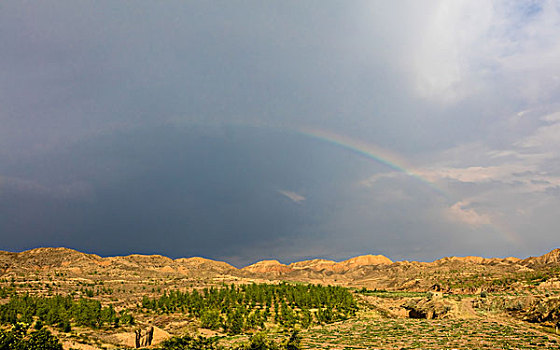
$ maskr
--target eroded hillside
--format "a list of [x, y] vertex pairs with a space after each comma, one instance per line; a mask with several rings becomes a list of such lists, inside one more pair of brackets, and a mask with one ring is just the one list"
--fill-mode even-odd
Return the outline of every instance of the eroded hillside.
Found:
[[[265, 330], [281, 341], [290, 329], [301, 329], [306, 348], [320, 347], [320, 343], [329, 343], [334, 348], [361, 344], [367, 347], [398, 348], [415, 346], [415, 337], [395, 338], [402, 328], [426, 327], [436, 333], [462, 334], [463, 343], [448, 339], [448, 346], [477, 346], [490, 349], [500, 344], [504, 345], [518, 334], [526, 334], [516, 342], [522, 348], [538, 348], [541, 343], [552, 349], [560, 339], [554, 334], [556, 323], [560, 321], [560, 250], [556, 249], [542, 256], [524, 259], [510, 258], [448, 257], [431, 262], [392, 261], [383, 256], [366, 255], [339, 262], [317, 259], [284, 264], [275, 260], [265, 260], [240, 269], [226, 263], [197, 257], [174, 259], [158, 255], [138, 255], [102, 257], [65, 248], [40, 248], [18, 253], [0, 252], [0, 307], [4, 325], [17, 321], [37, 325], [40, 321], [62, 340], [66, 349], [86, 349], [135, 347], [135, 331], [153, 328], [153, 346], [173, 336], [191, 335], [220, 336], [225, 345], [242, 341], [255, 332]], [[368, 332], [372, 329], [380, 330], [383, 323], [393, 331], [383, 331], [389, 339], [401, 339], [392, 343], [379, 338], [371, 339]], [[508, 334], [496, 334], [494, 343], [481, 330], [491, 332], [505, 326]], [[431, 344], [427, 334], [421, 348], [438, 348], [438, 342]], [[458, 333], [452, 324], [472, 329], [471, 333]], [[327, 331], [341, 336], [333, 338], [325, 336]], [[361, 332], [355, 337], [350, 336], [352, 329]], [[486, 339], [482, 345], [475, 345], [481, 339]]]

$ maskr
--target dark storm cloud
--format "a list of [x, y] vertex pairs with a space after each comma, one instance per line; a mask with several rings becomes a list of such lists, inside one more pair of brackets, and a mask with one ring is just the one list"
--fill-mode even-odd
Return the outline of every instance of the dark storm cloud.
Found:
[[298, 119], [307, 113], [307, 118], [320, 118], [328, 109], [320, 106], [334, 97], [340, 89], [337, 83], [339, 73], [329, 68], [345, 57], [336, 46], [342, 36], [351, 34], [343, 6], [320, 7], [304, 6], [294, 12], [290, 6], [282, 2], [266, 4], [253, 2], [247, 6], [231, 3], [171, 2], [164, 6], [149, 2], [137, 2], [133, 5], [108, 2], [63, 2], [34, 4], [22, 2], [12, 2], [3, 5], [2, 49], [4, 100], [10, 108], [3, 115], [13, 128], [25, 126], [19, 138], [5, 133], [4, 142], [13, 141], [18, 146], [31, 135], [37, 138], [29, 147], [39, 147], [73, 136], [117, 125], [165, 119], [178, 116], [205, 120], [232, 121], [247, 117], [270, 121], [280, 117], [284, 120]]
[[[301, 234], [301, 227], [316, 225], [324, 210], [328, 210], [330, 201], [318, 202], [314, 192], [336, 192], [336, 180], [341, 172], [331, 161], [356, 168], [352, 160], [344, 160], [344, 152], [327, 153], [317, 142], [296, 134], [251, 128], [182, 128], [160, 127], [111, 134], [76, 144], [71, 149], [32, 159], [14, 169], [3, 190], [2, 232], [11, 232], [13, 238], [4, 244], [6, 249], [20, 250], [35, 245], [60, 244], [105, 254], [120, 254], [124, 252], [163, 253], [174, 256], [206, 255], [216, 258], [235, 255], [238, 250], [255, 245], [272, 248], [278, 238], [289, 239]], [[305, 190], [310, 199], [298, 206], [277, 192], [285, 189]], [[87, 191], [74, 184], [80, 178]], [[74, 195], [61, 196], [57, 190], [63, 194], [73, 189]], [[25, 181], [26, 178], [37, 178], [37, 182]], [[247, 261], [239, 258], [238, 263]]]
[[[446, 254], [535, 255], [558, 243], [551, 235], [557, 225], [558, 150], [560, 81], [558, 34], [560, 11], [555, 1], [533, 2], [397, 2], [272, 1], [217, 2], [3, 1], [0, 5], [0, 225], [3, 249], [23, 249], [41, 245], [65, 245], [102, 254], [153, 252], [175, 256], [204, 255], [244, 263], [262, 258], [343, 257], [367, 253], [430, 259]], [[324, 130], [392, 152], [404, 161], [392, 169], [375, 162], [366, 147], [353, 154], [332, 140], [308, 137], [302, 130]], [[440, 186], [440, 194], [430, 191], [429, 186]], [[523, 237], [531, 237], [531, 245], [524, 245]]]
[[[102, 2], [63, 2], [35, 4], [23, 2], [5, 2], [2, 14], [2, 53], [4, 124], [1, 141], [4, 155], [44, 149], [104, 130], [160, 120], [179, 119], [209, 122], [257, 122], [278, 125], [318, 125], [348, 131], [398, 149], [415, 150], [436, 145], [416, 141], [434, 132], [434, 126], [450, 128], [451, 134], [457, 136], [454, 126], [424, 116], [441, 114], [436, 110], [427, 110], [420, 100], [411, 100], [410, 89], [398, 66], [390, 64], [408, 42], [391, 32], [397, 40], [387, 37], [387, 29], [375, 24], [382, 14], [363, 3], [348, 4], [316, 2], [294, 8], [295, 3], [277, 2], [251, 2], [244, 5], [226, 2], [169, 2], [164, 6], [149, 2], [122, 3]], [[450, 138], [440, 136], [439, 144], [452, 142]], [[411, 139], [409, 143], [395, 142], [402, 138]], [[7, 131], [18, 129], [17, 134]]]

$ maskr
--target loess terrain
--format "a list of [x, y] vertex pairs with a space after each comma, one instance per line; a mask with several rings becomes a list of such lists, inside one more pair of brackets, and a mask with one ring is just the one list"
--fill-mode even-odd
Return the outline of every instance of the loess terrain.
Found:
[[135, 255], [105, 258], [65, 248], [40, 248], [19, 253], [0, 252], [0, 309], [4, 330], [13, 322], [26, 322], [34, 327], [40, 322], [61, 340], [65, 349], [135, 348], [135, 330], [154, 327], [152, 348], [171, 337], [187, 335], [219, 336], [219, 344], [227, 347], [244, 342], [255, 332], [266, 331], [271, 339], [284, 341], [293, 329], [300, 330], [302, 348], [343, 349], [560, 349], [560, 338], [556, 328], [560, 318], [560, 248], [542, 256], [523, 259], [511, 258], [449, 257], [431, 262], [392, 261], [383, 256], [366, 255], [340, 262], [318, 259], [298, 262], [287, 265], [274, 260], [262, 261], [240, 269], [226, 263], [200, 258], [172, 259], [157, 255], [149, 256]]

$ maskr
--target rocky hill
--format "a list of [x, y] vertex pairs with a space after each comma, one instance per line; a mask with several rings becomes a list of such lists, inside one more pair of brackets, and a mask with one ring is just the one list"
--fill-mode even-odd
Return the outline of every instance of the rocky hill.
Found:
[[560, 266], [560, 249], [556, 249], [540, 257], [532, 257], [522, 260], [515, 258], [445, 257], [432, 262], [399, 261], [395, 262], [381, 255], [363, 255], [339, 262], [322, 259], [305, 260], [287, 265], [275, 260], [264, 260], [240, 269], [226, 263], [198, 257], [173, 259], [159, 255], [134, 255], [110, 257], [102, 257], [66, 248], [38, 248], [18, 253], [8, 252], [0, 252], [0, 274], [7, 276], [17, 275], [62, 273], [79, 278], [86, 276], [99, 275], [114, 280], [141, 280], [147, 278], [200, 278], [228, 280], [285, 280], [382, 289], [427, 290], [436, 286], [443, 289], [459, 289], [469, 291], [476, 291], [480, 289], [521, 288], [525, 283], [534, 286], [542, 285], [553, 286], [558, 284], [558, 270]]
[[527, 266], [544, 265], [556, 265], [560, 264], [560, 249], [557, 248], [548, 253], [538, 257], [532, 257], [522, 260], [521, 263]]
[[288, 265], [283, 264], [276, 260], [263, 260], [243, 268], [242, 270], [250, 273], [265, 274], [271, 274], [276, 275], [293, 271]]
[[137, 276], [147, 275], [152, 276], [170, 274], [203, 276], [227, 273], [237, 271], [236, 268], [224, 262], [211, 260], [198, 257], [174, 259], [159, 255], [140, 255], [136, 254], [125, 256], [103, 257], [93, 254], [89, 254], [66, 248], [38, 248], [18, 253], [6, 252], [0, 252], [0, 264], [2, 274], [29, 272], [35, 273], [56, 271], [70, 273], [74, 275], [89, 275], [101, 272], [114, 277], [130, 278], [131, 271]]

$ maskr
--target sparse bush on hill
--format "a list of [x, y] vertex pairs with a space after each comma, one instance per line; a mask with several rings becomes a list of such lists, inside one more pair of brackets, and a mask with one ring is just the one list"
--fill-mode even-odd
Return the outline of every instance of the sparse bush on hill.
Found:
[[6, 298], [12, 295], [16, 294], [15, 288], [13, 287], [0, 287], [0, 298]]
[[174, 337], [167, 340], [162, 343], [160, 349], [163, 350], [217, 350], [221, 348], [216, 345], [217, 338], [193, 337], [187, 335], [182, 337]]
[[174, 337], [167, 340], [162, 343], [159, 348], [161, 350], [224, 350], [228, 349], [239, 350], [301, 350], [301, 340], [298, 332], [294, 331], [286, 341], [280, 343], [269, 339], [266, 333], [261, 331], [252, 335], [247, 342], [232, 348], [222, 346], [217, 344], [219, 337], [205, 338], [200, 336], [198, 337], [193, 337], [188, 335], [181, 337]]
[[249, 342], [240, 346], [237, 350], [280, 350], [278, 345], [274, 342], [268, 339], [265, 332], [258, 332], [250, 337]]

